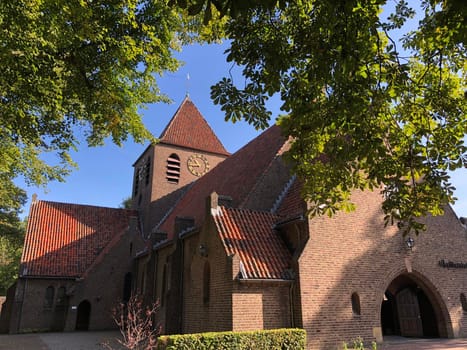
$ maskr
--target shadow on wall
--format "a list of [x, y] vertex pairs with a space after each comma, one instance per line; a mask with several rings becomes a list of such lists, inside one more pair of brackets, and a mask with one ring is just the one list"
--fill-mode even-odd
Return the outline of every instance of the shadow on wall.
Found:
[[[89, 272], [107, 256], [134, 223], [134, 212], [117, 209], [49, 202], [37, 202], [32, 208], [33, 219], [30, 221], [31, 227], [26, 239], [25, 251], [20, 269], [22, 275], [16, 293], [20, 298], [15, 300], [14, 295], [6, 302], [14, 308], [7, 322], [14, 329], [8, 329], [11, 332], [21, 331], [25, 328], [63, 331], [67, 322], [67, 313], [69, 306], [69, 299], [75, 288], [68, 289], [70, 282], [78, 278], [87, 280]], [[113, 276], [113, 283], [119, 283], [116, 288], [108, 288], [104, 279], [98, 284], [87, 286], [86, 294], [96, 294], [99, 302], [103, 295], [120, 291], [120, 299], [124, 293], [124, 278], [123, 273], [119, 282], [120, 276]], [[81, 330], [89, 328], [90, 302], [86, 301], [89, 305], [81, 303], [77, 310], [79, 315], [77, 328]], [[108, 275], [114, 273], [114, 267], [111, 265]], [[106, 300], [107, 303], [115, 303], [117, 300]], [[131, 247], [128, 251], [128, 258], [131, 258]], [[109, 314], [109, 323], [113, 323]], [[47, 275], [47, 281], [42, 277]]]
[[[359, 247], [359, 237], [354, 237], [352, 244], [356, 247], [354, 254], [343, 253], [348, 263], [340, 263], [339, 249], [344, 239], [352, 240], [351, 235], [342, 228], [342, 237], [334, 240], [335, 253], [311, 252], [313, 248], [308, 248], [308, 256], [313, 253], [315, 258], [319, 255], [319, 266], [312, 270], [302, 266], [311, 262], [300, 259], [300, 274], [312, 275], [313, 270], [316, 275], [311, 277], [311, 283], [299, 286], [302, 290], [303, 326], [307, 332], [309, 349], [334, 349], [345, 341], [350, 342], [349, 334], [360, 334], [368, 343], [385, 335], [396, 335], [422, 337], [453, 337], [453, 331], [449, 312], [434, 284], [442, 285], [442, 281], [431, 281], [420, 271], [412, 270], [411, 263], [407, 261], [416, 256], [417, 252], [408, 250], [405, 246], [402, 235], [398, 232], [388, 235], [387, 231], [395, 228], [384, 228], [381, 214], [372, 217], [364, 233], [358, 233], [366, 242], [366, 251]], [[315, 300], [320, 306], [311, 317], [306, 317], [306, 307], [312, 307], [313, 301], [303, 302], [308, 294], [310, 298], [320, 294], [324, 294], [319, 301]], [[308, 247], [321, 246], [314, 241], [311, 231]], [[342, 264], [343, 268], [337, 274], [333, 264]], [[370, 231], [377, 226], [381, 227], [381, 231]], [[335, 217], [331, 220], [346, 220], [341, 217]], [[436, 257], [427, 257], [434, 260], [436, 266]], [[321, 237], [314, 237], [319, 241]]]

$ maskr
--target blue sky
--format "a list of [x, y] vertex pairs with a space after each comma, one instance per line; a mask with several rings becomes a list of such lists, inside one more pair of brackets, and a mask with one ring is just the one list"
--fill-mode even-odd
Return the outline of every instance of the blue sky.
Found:
[[[155, 136], [159, 136], [163, 129], [175, 112], [187, 93], [198, 108], [229, 152], [233, 153], [259, 134], [252, 126], [241, 122], [237, 123], [225, 122], [223, 114], [219, 107], [212, 103], [210, 97], [210, 86], [218, 82], [222, 77], [228, 76], [231, 64], [226, 63], [223, 53], [227, 45], [196, 45], [185, 48], [178, 56], [185, 64], [175, 73], [166, 75], [159, 79], [159, 86], [173, 101], [171, 105], [163, 104], [155, 104], [142, 111], [144, 123]], [[29, 200], [24, 209], [22, 216], [28, 215], [31, 197], [33, 193], [37, 194], [39, 199], [53, 201], [112, 207], [118, 207], [124, 199], [131, 195], [133, 171], [132, 164], [146, 148], [148, 144], [136, 144], [131, 139], [120, 148], [108, 141], [103, 147], [89, 148], [84, 143], [79, 147], [78, 152], [72, 154], [73, 159], [78, 163], [79, 169], [73, 171], [64, 183], [52, 182], [45, 188], [26, 187], [20, 179], [16, 182], [22, 187], [26, 188]], [[467, 169], [453, 173], [452, 182], [457, 189], [456, 195], [459, 199], [454, 208], [458, 216], [467, 216]], [[274, 113], [279, 114], [279, 100], [273, 100], [269, 106]], [[239, 75], [240, 71], [237, 67], [233, 71], [234, 77]], [[189, 73], [190, 80], [186, 79]]]

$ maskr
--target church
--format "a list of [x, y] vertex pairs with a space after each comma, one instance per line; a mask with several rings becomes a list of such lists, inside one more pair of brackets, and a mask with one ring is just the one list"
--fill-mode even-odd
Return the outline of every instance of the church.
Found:
[[159, 301], [158, 323], [165, 334], [231, 330], [236, 331], [296, 327], [306, 329], [308, 349], [334, 349], [343, 342], [361, 337], [366, 341], [384, 342], [384, 335], [398, 335], [408, 337], [467, 337], [467, 229], [464, 220], [457, 217], [451, 207], [447, 207], [443, 216], [424, 218], [428, 230], [415, 237], [404, 237], [395, 225], [385, 227], [381, 207], [381, 194], [377, 191], [354, 191], [351, 197], [357, 208], [353, 213], [338, 213], [332, 217], [307, 217], [307, 203], [301, 199], [301, 181], [293, 175], [284, 157], [290, 145], [278, 126], [271, 127], [233, 154], [229, 154], [192, 101], [186, 97], [161, 135], [159, 143], [151, 145], [135, 160], [131, 210], [34, 200], [31, 206], [19, 277], [15, 285], [10, 288], [0, 319], [0, 331], [9, 332], [96, 330], [115, 328], [110, 311], [119, 301], [127, 301], [132, 293], [143, 295], [147, 302]]

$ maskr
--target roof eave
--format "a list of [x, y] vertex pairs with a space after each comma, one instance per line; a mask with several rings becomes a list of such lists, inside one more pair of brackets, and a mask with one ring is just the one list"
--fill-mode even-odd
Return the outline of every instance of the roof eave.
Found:
[[284, 284], [290, 284], [294, 282], [294, 280], [292, 279], [276, 279], [270, 278], [272, 279], [262, 278], [238, 278], [237, 281], [241, 283], [248, 284], [269, 284], [273, 283]]

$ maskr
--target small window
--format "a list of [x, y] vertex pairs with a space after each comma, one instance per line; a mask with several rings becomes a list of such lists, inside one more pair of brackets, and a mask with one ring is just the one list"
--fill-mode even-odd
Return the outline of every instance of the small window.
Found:
[[354, 315], [361, 315], [360, 299], [358, 293], [354, 292], [351, 297], [352, 309]]
[[169, 183], [179, 184], [180, 174], [180, 159], [178, 155], [173, 153], [168, 157], [167, 162], [166, 178]]
[[467, 299], [464, 293], [461, 293], [460, 295], [460, 299], [463, 311], [466, 312], [467, 312]]
[[204, 265], [203, 278], [203, 304], [207, 305], [208, 303], [209, 305], [210, 295], [210, 266], [208, 261], [206, 261]]
[[50, 286], [46, 288], [45, 301], [44, 307], [48, 308], [52, 308], [53, 304], [54, 297], [54, 293], [55, 291], [53, 286]]

